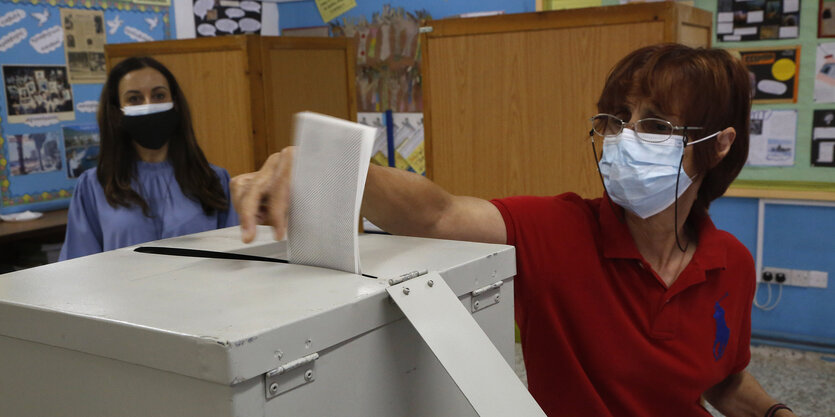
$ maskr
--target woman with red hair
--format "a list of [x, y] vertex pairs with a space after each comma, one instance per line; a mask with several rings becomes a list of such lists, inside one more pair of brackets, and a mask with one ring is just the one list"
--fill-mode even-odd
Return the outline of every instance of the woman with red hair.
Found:
[[[716, 229], [707, 212], [711, 202], [722, 195], [745, 164], [748, 150], [751, 97], [748, 73], [743, 64], [721, 49], [695, 49], [673, 43], [640, 48], [622, 59], [610, 72], [588, 130], [594, 157], [598, 159], [595, 138], [603, 140], [597, 166], [606, 191], [601, 198], [585, 200], [573, 192], [550, 197], [520, 196], [491, 200], [451, 195], [425, 178], [399, 170], [375, 166], [369, 168], [362, 210], [368, 219], [390, 233], [406, 235], [510, 244], [516, 246], [517, 274], [514, 283], [516, 319], [520, 329], [530, 392], [549, 416], [710, 416], [702, 404], [705, 399], [727, 416], [793, 416], [792, 411], [769, 396], [745, 369], [750, 359], [751, 309], [755, 285], [755, 267], [750, 253], [734, 236]], [[252, 241], [257, 217], [273, 225], [278, 238], [284, 234], [290, 168], [294, 150], [289, 148], [271, 157], [259, 172], [233, 178], [233, 196], [240, 215], [244, 241]]]

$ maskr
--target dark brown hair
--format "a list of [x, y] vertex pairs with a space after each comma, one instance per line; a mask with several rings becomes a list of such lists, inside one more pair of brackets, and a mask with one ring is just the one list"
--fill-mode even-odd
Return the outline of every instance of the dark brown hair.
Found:
[[138, 156], [131, 140], [121, 128], [122, 115], [118, 90], [119, 83], [126, 74], [144, 68], [152, 68], [160, 72], [167, 80], [174, 105], [180, 117], [178, 132], [169, 143], [168, 158], [173, 167], [175, 177], [183, 192], [188, 198], [200, 202], [204, 212], [209, 215], [218, 210], [228, 210], [229, 203], [219, 178], [207, 161], [195, 138], [188, 105], [184, 95], [172, 73], [159, 62], [149, 57], [132, 57], [120, 62], [111, 69], [101, 95], [97, 118], [101, 136], [100, 153], [97, 169], [97, 177], [104, 190], [107, 201], [113, 207], [121, 206], [128, 207], [136, 205], [142, 208], [144, 214], [150, 217], [150, 209], [145, 199], [130, 186], [136, 175], [136, 163]]
[[744, 166], [748, 154], [751, 99], [751, 89], [748, 71], [740, 61], [721, 49], [692, 48], [677, 44], [660, 44], [639, 49], [631, 53], [616, 64], [609, 75], [598, 103], [598, 112], [630, 116], [629, 103], [643, 102], [676, 118], [685, 126], [698, 126], [704, 129], [686, 133], [689, 139], [696, 139], [730, 127], [735, 129], [736, 137], [727, 155], [720, 161], [715, 154], [715, 141], [709, 140], [692, 146], [696, 173], [704, 177], [688, 220], [705, 215], [711, 202], [723, 194]]

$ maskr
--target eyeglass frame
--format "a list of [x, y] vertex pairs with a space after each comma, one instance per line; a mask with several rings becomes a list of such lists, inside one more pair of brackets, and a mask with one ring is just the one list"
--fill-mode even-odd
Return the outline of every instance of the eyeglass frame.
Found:
[[[614, 137], [620, 134], [626, 126], [631, 125], [634, 129], [636, 125], [643, 121], [655, 121], [662, 122], [670, 126], [671, 130], [669, 136], [663, 140], [659, 141], [655, 141], [644, 139], [636, 129], [635, 131], [639, 139], [651, 143], [661, 143], [665, 142], [671, 138], [676, 130], [683, 130], [685, 133], [689, 130], [703, 130], [703, 127], [691, 126], [678, 126], [667, 120], [656, 118], [648, 118], [640, 119], [634, 122], [626, 122], [617, 117], [617, 116], [605, 113], [598, 113], [590, 118], [589, 121], [592, 125], [592, 132], [604, 138], [610, 137]], [[620, 128], [617, 133], [610, 135], [604, 135], [597, 131], [594, 126], [594, 120], [600, 116], [606, 116], [620, 122]], [[650, 134], [652, 133], [644, 132]]]

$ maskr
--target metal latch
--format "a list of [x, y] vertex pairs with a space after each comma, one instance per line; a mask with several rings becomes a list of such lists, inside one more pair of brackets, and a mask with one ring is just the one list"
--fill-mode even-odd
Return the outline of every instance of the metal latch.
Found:
[[503, 284], [503, 280], [498, 282], [482, 287], [471, 292], [471, 312], [474, 313], [487, 307], [491, 306], [500, 302], [500, 288]]
[[319, 357], [319, 353], [314, 353], [290, 362], [266, 373], [265, 376], [265, 394], [267, 399], [270, 399], [300, 386], [315, 381], [314, 367], [314, 363]]
[[425, 26], [419, 28], [419, 33], [429, 33], [433, 32], [434, 28], [431, 26]]

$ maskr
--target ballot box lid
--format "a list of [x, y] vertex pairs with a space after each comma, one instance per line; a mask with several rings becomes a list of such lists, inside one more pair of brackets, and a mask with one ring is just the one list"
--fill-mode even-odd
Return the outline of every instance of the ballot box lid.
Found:
[[[359, 237], [363, 273], [375, 278], [316, 267], [256, 261], [212, 259], [139, 253], [130, 247], [12, 273], [0, 275], [0, 336], [12, 337], [159, 369], [231, 386], [404, 317], [385, 292], [389, 279], [414, 271], [437, 271], [458, 296], [515, 275], [515, 252], [512, 246], [370, 234]], [[286, 258], [286, 242], [274, 242], [270, 230], [260, 226], [258, 239], [252, 245], [241, 244], [239, 228], [230, 228], [153, 242], [142, 245], [207, 250]]]

